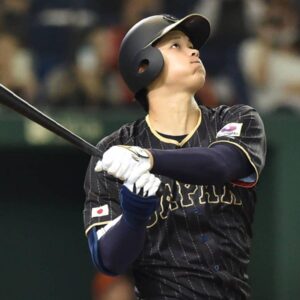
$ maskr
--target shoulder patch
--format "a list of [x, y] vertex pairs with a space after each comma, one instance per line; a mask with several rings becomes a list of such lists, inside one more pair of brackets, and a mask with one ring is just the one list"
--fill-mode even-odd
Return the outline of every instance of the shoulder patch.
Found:
[[240, 136], [243, 123], [228, 123], [219, 131], [218, 131], [216, 136], [217, 138], [220, 137], [224, 136], [231, 137]]
[[107, 204], [99, 207], [96, 207], [92, 208], [92, 218], [96, 217], [107, 216], [109, 213], [109, 209]]

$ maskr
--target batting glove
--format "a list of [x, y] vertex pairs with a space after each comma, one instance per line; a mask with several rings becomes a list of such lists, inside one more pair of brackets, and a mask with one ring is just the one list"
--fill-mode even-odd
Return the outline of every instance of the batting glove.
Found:
[[98, 161], [95, 167], [95, 172], [106, 171], [116, 178], [133, 183], [135, 183], [143, 174], [147, 172], [152, 168], [153, 160], [151, 153], [147, 150], [140, 147], [134, 146], [127, 146], [119, 145], [109, 148], [103, 155], [102, 160]]
[[148, 197], [156, 195], [161, 183], [160, 179], [154, 175], [148, 172], [147, 172], [140, 176], [136, 182], [125, 181], [124, 184], [130, 191], [136, 194], [140, 195], [144, 197]]

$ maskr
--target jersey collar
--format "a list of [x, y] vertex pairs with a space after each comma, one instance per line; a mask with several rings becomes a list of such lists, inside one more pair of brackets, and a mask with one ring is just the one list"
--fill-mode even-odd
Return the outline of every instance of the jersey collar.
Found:
[[168, 143], [173, 144], [177, 146], [182, 147], [186, 142], [190, 140], [190, 139], [193, 135], [200, 125], [202, 120], [202, 113], [200, 107], [199, 110], [199, 118], [196, 125], [186, 137], [180, 142], [174, 139], [167, 138], [158, 133], [152, 126], [149, 119], [149, 113], [145, 118], [146, 122], [149, 128], [153, 135], [161, 141], [165, 143]]

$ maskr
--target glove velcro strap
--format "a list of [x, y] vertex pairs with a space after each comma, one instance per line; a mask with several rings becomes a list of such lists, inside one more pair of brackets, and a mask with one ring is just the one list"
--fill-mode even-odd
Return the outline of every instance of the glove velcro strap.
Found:
[[120, 191], [120, 201], [123, 212], [123, 215], [128, 224], [133, 228], [137, 229], [146, 224], [149, 218], [157, 208], [159, 203], [159, 199], [157, 196], [143, 197], [136, 194], [130, 191], [127, 187], [123, 185]]

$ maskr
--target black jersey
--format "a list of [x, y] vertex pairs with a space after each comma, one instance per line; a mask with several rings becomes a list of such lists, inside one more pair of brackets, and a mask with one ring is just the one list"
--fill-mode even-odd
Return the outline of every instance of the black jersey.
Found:
[[[132, 266], [136, 286], [140, 299], [152, 300], [157, 299], [246, 299], [250, 297], [250, 289], [248, 281], [247, 268], [250, 259], [251, 229], [256, 199], [254, 187], [265, 162], [266, 144], [263, 124], [257, 112], [249, 106], [240, 105], [231, 107], [223, 106], [211, 110], [200, 105], [201, 115], [195, 129], [180, 142], [162, 136], [152, 128], [147, 117], [125, 125], [98, 144], [99, 149], [103, 152], [113, 145], [123, 144], [158, 149], [172, 149], [188, 147], [210, 147], [216, 143], [230, 143], [237, 146], [246, 156], [253, 167], [253, 174], [247, 178], [242, 178], [222, 186], [185, 184], [166, 177], [159, 176], [165, 188], [158, 208], [149, 220], [147, 228], [146, 239], [143, 250]], [[92, 157], [86, 176], [85, 184], [86, 198], [84, 213], [84, 220], [86, 233], [93, 227], [106, 225], [122, 213], [119, 202], [119, 192], [122, 182], [104, 172], [97, 173], [93, 171], [98, 158]]]

